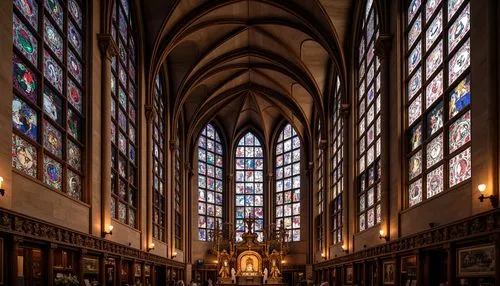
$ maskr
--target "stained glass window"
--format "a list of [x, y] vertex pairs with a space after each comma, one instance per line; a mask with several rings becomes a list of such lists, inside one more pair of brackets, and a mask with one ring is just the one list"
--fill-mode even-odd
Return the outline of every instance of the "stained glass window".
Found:
[[[136, 132], [137, 128], [137, 108], [136, 75], [125, 72], [130, 69], [135, 69], [136, 61], [133, 28], [133, 22], [129, 12], [130, 6], [127, 0], [116, 1], [113, 8], [112, 27], [112, 36], [120, 51], [127, 50], [125, 54], [121, 53], [113, 59], [112, 76], [112, 107], [111, 121], [117, 137], [112, 139], [112, 218], [137, 229], [138, 197], [138, 165], [136, 153], [138, 149]], [[81, 67], [71, 60], [79, 53], [70, 53], [69, 57], [70, 71], [78, 81], [81, 74]], [[164, 221], [159, 220], [162, 214], [158, 213], [158, 238], [160, 230], [159, 226], [164, 225]], [[116, 14], [122, 15], [126, 11], [127, 15], [118, 22]], [[125, 29], [127, 33], [117, 34], [117, 30]], [[165, 207], [160, 203], [160, 209]]]
[[[374, 226], [381, 221], [381, 207], [380, 203], [381, 195], [380, 181], [381, 171], [380, 160], [381, 152], [380, 147], [381, 121], [380, 112], [381, 107], [380, 86], [380, 62], [378, 56], [373, 56], [373, 52], [360, 53], [363, 51], [372, 50], [379, 35], [379, 25], [374, 3], [370, 1], [365, 8], [365, 17], [362, 27], [362, 37], [359, 44], [360, 56], [360, 64], [358, 68], [358, 83], [367, 88], [360, 91], [358, 95], [357, 112], [357, 131], [358, 189], [357, 195], [358, 201], [358, 230], [361, 231]], [[413, 80], [413, 85], [408, 88], [411, 95], [420, 85], [420, 70], [417, 66], [422, 62], [421, 49], [419, 48], [412, 51], [411, 59], [408, 63], [408, 68], [415, 71], [416, 76]], [[414, 116], [420, 113], [421, 105], [421, 100], [417, 98], [413, 102], [412, 109]], [[370, 74], [364, 75], [360, 70], [371, 70]], [[412, 41], [422, 42], [415, 37]], [[415, 33], [421, 30], [417, 28]], [[373, 200], [367, 197], [372, 196]]]
[[317, 183], [318, 189], [316, 193], [316, 206], [317, 212], [315, 220], [316, 220], [316, 228], [317, 246], [319, 252], [323, 249], [323, 220], [322, 218], [325, 207], [324, 206], [325, 202], [324, 197], [325, 192], [324, 185], [324, 159], [325, 161], [324, 151], [321, 145], [321, 126], [318, 121], [318, 130], [317, 132], [318, 142], [317, 170], [316, 168], [317, 175]]
[[342, 96], [340, 88], [340, 78], [336, 77], [335, 96], [333, 101], [332, 122], [330, 133], [332, 139], [330, 144], [331, 156], [330, 164], [331, 166], [331, 171], [330, 175], [331, 179], [330, 196], [329, 198], [331, 214], [331, 228], [332, 242], [334, 245], [343, 241], [343, 208], [344, 172], [343, 164], [344, 144], [343, 134], [344, 130], [344, 121], [341, 112]]
[[[74, 56], [73, 61], [82, 69], [85, 63], [83, 18], [84, 2], [72, 0], [71, 9], [79, 15], [76, 19], [74, 13], [68, 13], [68, 7], [56, 0], [45, 1], [43, 6], [40, 1], [30, 0], [14, 0], [13, 27], [13, 87], [12, 116], [13, 133], [12, 140], [12, 166], [16, 170], [41, 181], [51, 188], [60, 191], [77, 200], [84, 200], [82, 192], [84, 142], [83, 133], [85, 118], [84, 103], [85, 88], [83, 74], [77, 81], [71, 72], [70, 60], [68, 55], [77, 52], [79, 56]], [[76, 25], [73, 32], [80, 42], [78, 49], [69, 44], [72, 40], [68, 37], [64, 27]]]
[[222, 229], [223, 205], [223, 147], [218, 133], [212, 124], [208, 124], [201, 132], [198, 142], [198, 236], [199, 240], [206, 241], [210, 240], [217, 223]]
[[275, 216], [277, 225], [283, 225], [287, 233], [287, 237], [288, 241], [300, 241], [301, 237], [300, 232], [301, 222], [300, 224], [301, 198], [301, 144], [299, 136], [293, 127], [288, 123], [280, 133], [278, 138], [275, 151], [276, 159], [275, 163], [276, 195], [275, 201], [276, 211]]
[[235, 196], [236, 224], [236, 241], [242, 241], [242, 234], [248, 230], [244, 220], [247, 219], [254, 219], [253, 231], [257, 234], [260, 241], [263, 241], [264, 217], [264, 192], [263, 188], [264, 168], [263, 149], [260, 140], [252, 133], [248, 131], [239, 141], [235, 153], [235, 170], [236, 174], [235, 187], [236, 192]]
[[[181, 185], [181, 165], [180, 144], [181, 140], [180, 139], [180, 134], [177, 137], [177, 146], [178, 146], [175, 150], [175, 163], [174, 161], [175, 166], [174, 183], [175, 183], [174, 192], [174, 197], [175, 203], [174, 201], [175, 217], [175, 247], [178, 249], [182, 249], [182, 240], [183, 236], [182, 233], [183, 229], [182, 226], [183, 210], [182, 205], [183, 199]], [[178, 127], [178, 132], [180, 133], [180, 129]]]
[[153, 237], [161, 241], [165, 241], [166, 211], [166, 154], [165, 149], [166, 143], [165, 134], [166, 136], [165, 119], [165, 108], [164, 104], [165, 98], [161, 81], [160, 76], [158, 75], [155, 82], [154, 97], [154, 110], [155, 114], [152, 128], [153, 130]]
[[[413, 51], [419, 49], [423, 51], [420, 58], [424, 60], [416, 64], [412, 69], [407, 69], [408, 96], [406, 101], [407, 117], [406, 125], [409, 143], [407, 157], [408, 198], [407, 206], [411, 207], [471, 178], [470, 146], [471, 142], [470, 96], [470, 1], [462, 0], [458, 1], [452, 0], [433, 1], [429, 0], [413, 0], [408, 8], [407, 23], [407, 40], [406, 45], [408, 68], [413, 62]], [[417, 110], [414, 102], [421, 102]], [[420, 25], [422, 29], [416, 29], [415, 25]]]

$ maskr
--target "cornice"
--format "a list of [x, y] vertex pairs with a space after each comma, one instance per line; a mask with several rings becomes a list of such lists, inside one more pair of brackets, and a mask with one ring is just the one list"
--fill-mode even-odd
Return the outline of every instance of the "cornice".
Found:
[[45, 241], [51, 244], [64, 245], [75, 248], [79, 248], [85, 251], [99, 252], [105, 255], [117, 256], [137, 260], [145, 261], [160, 265], [164, 265], [179, 268], [184, 268], [185, 264], [180, 262], [171, 260], [161, 256], [156, 255], [107, 240], [94, 236], [45, 222], [1, 208], [0, 209], [0, 232], [4, 232], [12, 234], [18, 237], [35, 239]]

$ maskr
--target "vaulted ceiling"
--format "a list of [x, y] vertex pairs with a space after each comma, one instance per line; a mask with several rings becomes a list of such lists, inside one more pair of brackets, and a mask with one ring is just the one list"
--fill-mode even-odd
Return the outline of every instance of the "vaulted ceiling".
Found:
[[222, 127], [225, 137], [231, 139], [250, 126], [260, 131], [266, 141], [270, 140], [275, 127], [284, 120], [292, 123], [305, 140], [309, 141], [316, 118], [324, 119], [324, 101], [329, 91], [333, 74], [345, 71], [345, 61], [342, 49], [346, 40], [347, 24], [350, 20], [352, 0], [200, 0], [179, 0], [175, 1], [145, 1], [144, 12], [148, 41], [152, 46], [149, 79], [152, 84], [155, 75], [162, 69], [166, 71], [174, 127], [182, 115], [189, 139], [195, 139], [199, 131], [208, 122], [215, 119]]

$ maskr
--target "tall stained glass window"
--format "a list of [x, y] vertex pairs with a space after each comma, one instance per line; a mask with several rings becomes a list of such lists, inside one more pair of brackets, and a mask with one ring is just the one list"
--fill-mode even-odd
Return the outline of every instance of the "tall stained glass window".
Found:
[[330, 161], [331, 167], [331, 190], [330, 195], [331, 227], [332, 243], [336, 244], [343, 241], [343, 234], [342, 230], [343, 224], [343, 190], [344, 186], [343, 169], [343, 156], [344, 152], [343, 135], [343, 127], [344, 123], [342, 115], [340, 113], [340, 109], [342, 102], [340, 87], [340, 78], [336, 77], [336, 83], [335, 94], [333, 102], [332, 122], [330, 134], [332, 139], [330, 144], [330, 148], [332, 156]]
[[324, 151], [321, 145], [321, 126], [318, 121], [318, 146], [317, 169], [316, 168], [317, 176], [317, 183], [318, 189], [316, 193], [316, 204], [317, 209], [316, 222], [316, 232], [318, 252], [322, 250], [323, 238], [323, 220], [322, 216], [324, 211], [324, 191], [325, 193], [324, 184]]
[[358, 97], [357, 100], [357, 122], [356, 126], [357, 132], [358, 186], [357, 202], [358, 224], [358, 230], [361, 231], [374, 226], [381, 221], [381, 186], [380, 182], [381, 174], [381, 141], [380, 137], [381, 131], [381, 122], [380, 111], [381, 107], [380, 86], [380, 63], [378, 58], [375, 54], [374, 47], [376, 41], [379, 35], [379, 23], [373, 0], [368, 0], [365, 8], [360, 41], [358, 46], [359, 58], [357, 74]]
[[178, 148], [175, 149], [175, 163], [174, 161], [175, 166], [174, 185], [175, 183], [174, 190], [174, 196], [175, 224], [175, 245], [177, 249], [182, 249], [182, 201], [181, 178], [181, 170], [180, 143], [180, 136], [177, 136], [177, 144]]
[[112, 100], [111, 110], [112, 124], [111, 128], [112, 140], [112, 192], [111, 209], [112, 217], [123, 223], [137, 228], [138, 187], [137, 168], [137, 131], [138, 121], [137, 114], [136, 69], [137, 65], [135, 39], [130, 5], [128, 0], [115, 1], [112, 20], [112, 36], [119, 49], [119, 56], [112, 58], [112, 74], [111, 78]]
[[70, 197], [79, 200], [85, 200], [82, 192], [84, 161], [83, 157], [84, 149], [85, 102], [84, 97], [86, 93], [84, 72], [86, 55], [84, 42], [85, 32], [84, 15], [85, 7], [83, 2], [72, 0], [61, 2], [54, 0], [41, 1], [29, 0], [14, 0], [13, 27], [12, 26], [14, 50], [13, 59], [12, 144], [12, 165], [14, 169], [28, 176], [41, 180], [46, 186], [66, 194]]
[[288, 123], [283, 129], [279, 135], [276, 146], [276, 170], [275, 174], [276, 182], [276, 196], [275, 200], [276, 214], [276, 225], [283, 225], [287, 232], [289, 241], [300, 241], [300, 212], [301, 208], [300, 204], [301, 194], [300, 190], [301, 186], [301, 180], [300, 176], [301, 170], [301, 146], [300, 139], [294, 128]]
[[201, 132], [198, 143], [198, 191], [199, 195], [198, 202], [198, 240], [207, 241], [211, 238], [212, 232], [215, 228], [217, 222], [222, 229], [223, 206], [223, 150], [220, 138], [215, 128], [209, 123]]
[[248, 131], [239, 141], [236, 149], [235, 158], [236, 182], [235, 190], [236, 189], [235, 203], [236, 215], [236, 241], [242, 241], [241, 235], [246, 231], [247, 226], [244, 222], [245, 219], [255, 219], [253, 230], [257, 235], [260, 241], [263, 241], [264, 212], [263, 170], [264, 164], [262, 144], [256, 136], [252, 133]]
[[154, 109], [155, 115], [152, 128], [153, 130], [153, 237], [161, 241], [165, 241], [166, 209], [165, 196], [166, 174], [165, 166], [166, 158], [165, 147], [166, 141], [165, 137], [166, 133], [165, 126], [165, 118], [164, 95], [160, 77], [158, 76], [155, 81], [154, 98]]
[[471, 176], [471, 153], [470, 68], [470, 3], [466, 0], [448, 0], [436, 1], [412, 0], [408, 7], [406, 18], [407, 22], [406, 39], [407, 62], [406, 75], [407, 85], [406, 108], [406, 124], [408, 140], [407, 152], [408, 172], [407, 170], [408, 186], [407, 206], [411, 207], [442, 192], [469, 180]]

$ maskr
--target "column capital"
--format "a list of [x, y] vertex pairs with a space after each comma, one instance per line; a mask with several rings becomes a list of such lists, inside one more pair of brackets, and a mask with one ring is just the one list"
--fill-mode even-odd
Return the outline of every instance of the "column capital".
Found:
[[340, 115], [341, 117], [346, 118], [349, 114], [350, 113], [351, 105], [349, 104], [341, 104], [339, 109]]
[[392, 35], [388, 34], [381, 34], [378, 38], [375, 43], [375, 53], [379, 58], [384, 59], [388, 56], [392, 46]]
[[154, 119], [156, 115], [154, 111], [154, 106], [151, 104], [146, 104], [144, 107], [146, 119], [147, 122], [149, 123], [154, 120]]
[[175, 150], [179, 149], [179, 145], [177, 141], [178, 140], [170, 140], [169, 143], [169, 147], [171, 151], [175, 151]]
[[321, 139], [319, 142], [319, 149], [324, 150], [326, 150], [328, 143], [328, 141], [324, 139]]
[[111, 60], [111, 58], [117, 55], [118, 55], [118, 48], [114, 40], [110, 34], [105, 34], [101, 33], [97, 35], [97, 36], [99, 48], [101, 52], [101, 55], [105, 57], [106, 59]]

